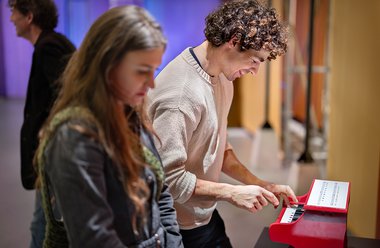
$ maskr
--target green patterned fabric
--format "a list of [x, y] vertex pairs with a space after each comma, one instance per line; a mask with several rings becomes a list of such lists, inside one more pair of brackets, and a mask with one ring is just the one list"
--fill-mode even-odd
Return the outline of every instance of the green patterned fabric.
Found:
[[163, 186], [164, 178], [164, 172], [161, 163], [158, 159], [147, 147], [143, 146], [143, 153], [145, 161], [150, 166], [154, 173], [156, 177], [157, 185], [157, 200], [159, 199], [161, 191]]

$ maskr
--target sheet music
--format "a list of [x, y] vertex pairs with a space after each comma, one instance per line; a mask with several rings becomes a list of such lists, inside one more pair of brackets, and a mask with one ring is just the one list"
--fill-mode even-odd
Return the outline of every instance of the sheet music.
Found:
[[291, 222], [294, 215], [296, 211], [296, 209], [295, 208], [287, 207], [281, 219], [280, 223], [289, 223]]
[[346, 208], [348, 193], [349, 182], [332, 181], [326, 180], [321, 180], [315, 179], [307, 204], [308, 205], [323, 207], [335, 208], [344, 209]]

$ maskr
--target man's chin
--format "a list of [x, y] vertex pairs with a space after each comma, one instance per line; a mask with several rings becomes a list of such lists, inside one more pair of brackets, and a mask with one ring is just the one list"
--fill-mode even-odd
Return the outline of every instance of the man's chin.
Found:
[[24, 37], [22, 33], [17, 31], [16, 32], [17, 37], [23, 38]]
[[235, 77], [231, 80], [229, 81], [234, 81], [241, 78], [239, 77], [241, 76], [237, 76]]

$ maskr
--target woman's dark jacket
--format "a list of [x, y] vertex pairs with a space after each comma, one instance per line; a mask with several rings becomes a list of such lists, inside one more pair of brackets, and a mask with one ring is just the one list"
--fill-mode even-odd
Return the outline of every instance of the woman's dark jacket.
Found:
[[[148, 221], [144, 225], [140, 232], [133, 232], [131, 217], [134, 212], [134, 205], [124, 189], [121, 179], [121, 174], [117, 166], [110, 158], [102, 144], [89, 136], [75, 130], [71, 125], [83, 125], [77, 120], [70, 120], [59, 126], [55, 133], [47, 144], [44, 153], [45, 177], [50, 193], [50, 198], [55, 199], [58, 210], [58, 217], [62, 215], [70, 247], [168, 247], [182, 247], [181, 237], [176, 219], [176, 213], [173, 207], [173, 198], [164, 184], [157, 200], [157, 182], [156, 175], [147, 165], [141, 176], [146, 180], [151, 193], [146, 205], [147, 217]], [[151, 137], [142, 129], [141, 134], [141, 142], [159, 159]]]

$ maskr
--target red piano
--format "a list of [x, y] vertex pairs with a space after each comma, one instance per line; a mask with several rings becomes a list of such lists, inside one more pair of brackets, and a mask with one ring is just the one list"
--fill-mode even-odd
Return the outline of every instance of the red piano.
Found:
[[269, 236], [272, 241], [288, 244], [296, 248], [316, 248], [325, 247], [338, 248], [346, 246], [347, 238], [346, 232], [347, 228], [347, 216], [350, 192], [350, 182], [344, 182], [315, 179], [312, 184], [308, 193], [302, 196], [297, 196], [298, 202], [282, 209], [276, 221], [269, 226]]

